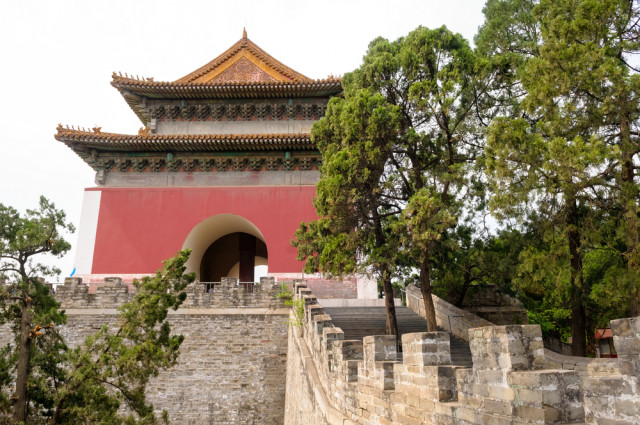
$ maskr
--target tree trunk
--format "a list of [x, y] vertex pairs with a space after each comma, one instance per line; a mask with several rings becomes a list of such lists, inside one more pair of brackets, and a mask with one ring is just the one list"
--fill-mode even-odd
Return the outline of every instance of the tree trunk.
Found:
[[456, 300], [454, 305], [459, 308], [463, 308], [464, 300], [469, 289], [471, 282], [471, 267], [467, 260], [465, 263], [465, 269], [463, 275], [463, 284], [462, 288], [457, 296]]
[[[640, 267], [640, 254], [637, 212], [637, 203], [638, 187], [634, 184], [635, 173], [633, 159], [634, 154], [636, 150], [631, 140], [630, 119], [625, 115], [620, 124], [621, 138], [620, 148], [621, 154], [621, 162], [622, 166], [620, 183], [622, 195], [622, 201], [624, 213], [624, 226], [626, 249], [625, 255], [629, 269], [637, 271]], [[632, 284], [630, 287], [630, 301], [631, 315], [634, 316], [640, 315], [640, 289]]]
[[585, 315], [586, 337], [587, 335], [586, 342], [586, 352], [587, 356], [592, 357], [596, 357], [595, 329], [595, 325], [592, 319], [592, 315], [587, 308], [585, 310]]
[[31, 339], [30, 335], [32, 323], [31, 308], [31, 300], [26, 292], [22, 294], [24, 297], [21, 318], [19, 349], [19, 355], [16, 373], [16, 384], [13, 422], [26, 422], [27, 408], [27, 383], [29, 368]]
[[386, 316], [386, 335], [396, 335], [398, 338], [398, 329], [395, 306], [391, 281], [387, 272], [387, 276], [383, 276], [382, 279], [383, 288], [385, 300]]
[[572, 334], [572, 355], [575, 356], [586, 357], [586, 328], [585, 324], [586, 316], [581, 305], [577, 305], [575, 300], [572, 296], [571, 332]]
[[[386, 316], [386, 331], [387, 335], [396, 335], [396, 339], [398, 339], [398, 329], [391, 278], [388, 267], [385, 265], [380, 265], [380, 272], [385, 300]], [[377, 217], [374, 223], [375, 235], [377, 248], [384, 246], [386, 239], [383, 231], [382, 230], [382, 224], [379, 217]]]
[[575, 197], [569, 196], [567, 202], [567, 216], [569, 251], [570, 256], [571, 276], [570, 301], [571, 305], [571, 323], [572, 345], [572, 355], [586, 357], [586, 318], [583, 295], [584, 288], [582, 264], [582, 255], [581, 251], [578, 212]]
[[437, 324], [435, 312], [435, 307], [433, 302], [432, 293], [430, 282], [430, 268], [429, 264], [430, 256], [429, 250], [426, 250], [424, 259], [420, 267], [420, 287], [425, 309], [428, 331], [433, 332], [437, 332]]

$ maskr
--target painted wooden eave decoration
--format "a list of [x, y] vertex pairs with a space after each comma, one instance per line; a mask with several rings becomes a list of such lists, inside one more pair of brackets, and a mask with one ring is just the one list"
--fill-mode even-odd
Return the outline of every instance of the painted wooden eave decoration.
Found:
[[91, 130], [71, 128], [59, 125], [54, 139], [64, 143], [77, 153], [89, 149], [96, 149], [115, 152], [209, 152], [238, 151], [276, 151], [299, 150], [315, 150], [316, 146], [311, 140], [309, 134], [225, 134], [221, 135], [211, 134], [165, 135], [152, 134], [143, 129], [136, 135], [103, 132], [97, 127]]
[[144, 109], [145, 98], [154, 99], [232, 99], [330, 97], [342, 93], [341, 78], [330, 76], [325, 79], [313, 80], [279, 62], [246, 37], [246, 30], [242, 38], [222, 54], [200, 68], [173, 82], [156, 81], [152, 78], [143, 78], [113, 73], [111, 85], [118, 89], [128, 103], [144, 124], [148, 124]]
[[64, 143], [86, 163], [96, 171], [143, 172], [191, 172], [195, 171], [208, 172], [242, 171], [317, 170], [321, 164], [321, 157], [311, 140], [309, 134], [291, 134], [215, 135], [211, 134], [191, 135], [164, 135], [150, 134], [147, 128], [141, 129], [138, 135], [132, 135], [102, 132], [99, 126], [91, 130], [71, 128], [59, 125], [55, 137], [59, 141]]

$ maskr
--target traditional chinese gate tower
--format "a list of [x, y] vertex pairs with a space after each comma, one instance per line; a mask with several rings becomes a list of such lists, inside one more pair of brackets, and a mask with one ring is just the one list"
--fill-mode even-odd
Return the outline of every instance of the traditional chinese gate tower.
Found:
[[312, 123], [324, 115], [328, 99], [342, 91], [339, 79], [312, 80], [280, 63], [249, 40], [244, 31], [243, 38], [221, 55], [197, 70], [174, 82], [159, 82], [114, 74], [112, 82], [144, 125], [137, 135], [106, 133], [97, 128], [88, 131], [59, 126], [56, 139], [66, 144], [96, 171], [96, 187], [85, 189], [76, 260], [77, 274], [87, 282], [102, 280], [106, 276], [121, 275], [126, 281], [138, 276], [152, 273], [181, 247], [193, 250], [188, 266], [203, 281], [217, 281], [223, 276], [236, 276], [242, 281], [254, 281], [254, 265], [268, 264], [269, 275], [282, 278], [300, 275], [302, 266], [289, 242], [299, 224], [315, 217], [312, 201], [318, 176], [319, 154], [309, 135]]

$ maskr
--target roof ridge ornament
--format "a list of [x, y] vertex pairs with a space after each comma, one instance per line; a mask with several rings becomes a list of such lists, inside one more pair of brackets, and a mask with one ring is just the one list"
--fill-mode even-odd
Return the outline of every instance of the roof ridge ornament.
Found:
[[246, 27], [243, 27], [243, 37], [242, 37], [245, 41], [247, 38], [247, 34]]

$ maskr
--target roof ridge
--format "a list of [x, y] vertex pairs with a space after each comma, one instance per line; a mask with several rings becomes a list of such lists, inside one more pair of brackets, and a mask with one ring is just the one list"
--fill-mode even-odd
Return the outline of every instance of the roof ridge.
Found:
[[292, 80], [300, 82], [307, 81], [311, 81], [311, 79], [287, 66], [270, 55], [247, 37], [245, 31], [242, 38], [220, 55], [201, 67], [179, 79], [174, 83], [192, 82], [206, 74], [221, 65], [232, 57], [237, 53], [244, 48], [248, 49], [250, 52], [256, 56], [272, 69]]

